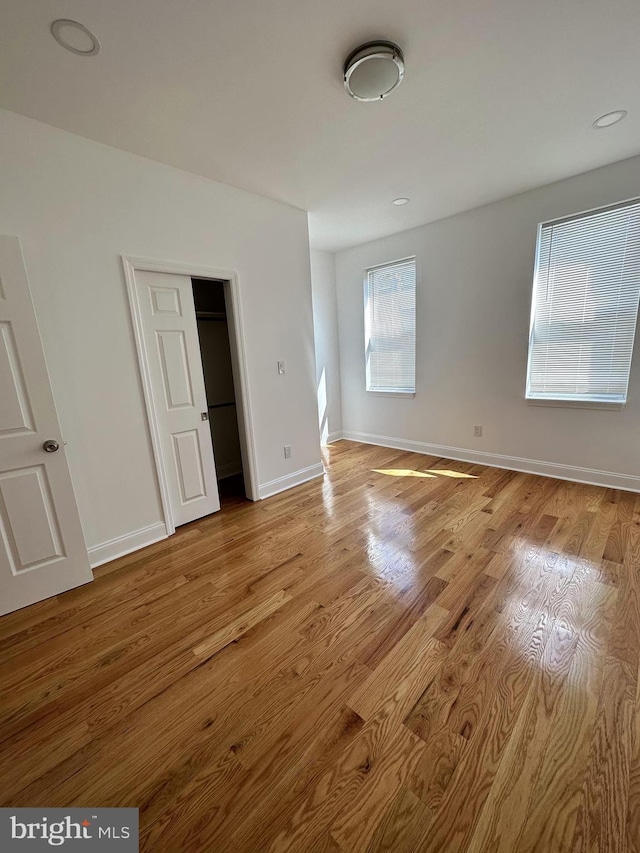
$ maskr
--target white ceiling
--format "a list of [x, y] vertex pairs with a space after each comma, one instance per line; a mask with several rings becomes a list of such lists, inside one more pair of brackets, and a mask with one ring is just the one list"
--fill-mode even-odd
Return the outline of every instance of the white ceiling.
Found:
[[[312, 246], [335, 250], [437, 219], [514, 193], [640, 153], [640, 2], [633, 0], [300, 0], [0, 0], [0, 106], [81, 135], [309, 210]], [[382, 103], [358, 103], [346, 96], [340, 75], [344, 58], [354, 46], [377, 36], [398, 42], [406, 55], [406, 79], [400, 88]], [[62, 50], [49, 33], [50, 23], [59, 16], [78, 20], [94, 31], [103, 45], [99, 56], [85, 59]], [[590, 122], [613, 109], [628, 109], [628, 119], [606, 130], [593, 130]], [[405, 208], [390, 205], [398, 195], [412, 198]]]

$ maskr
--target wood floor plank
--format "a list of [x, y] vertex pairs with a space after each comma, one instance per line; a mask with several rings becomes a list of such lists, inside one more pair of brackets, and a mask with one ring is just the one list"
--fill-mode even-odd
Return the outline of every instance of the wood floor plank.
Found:
[[287, 594], [284, 590], [280, 590], [252, 608], [243, 611], [238, 616], [229, 618], [227, 614], [218, 618], [217, 623], [210, 627], [212, 633], [204, 640], [196, 645], [192, 649], [194, 655], [201, 660], [205, 660], [214, 655], [226, 646], [236, 640], [252, 627], [291, 600], [291, 595]]
[[626, 846], [627, 814], [629, 799], [630, 767], [633, 747], [632, 735], [638, 672], [633, 670], [629, 664], [613, 657], [608, 657], [605, 663], [601, 698], [594, 730], [572, 848], [577, 853], [595, 853], [604, 850], [614, 853], [624, 853]]
[[639, 673], [636, 696], [634, 719], [631, 734], [631, 750], [629, 776], [626, 834], [625, 838], [629, 853], [640, 853], [640, 673]]
[[441, 643], [433, 639], [434, 633], [447, 617], [449, 612], [433, 604], [391, 650], [366, 680], [356, 694], [350, 697], [349, 704], [367, 721], [379, 711], [389, 697], [403, 690], [403, 695], [398, 712], [404, 715], [406, 705], [415, 701], [415, 690], [422, 691], [425, 684], [441, 664], [446, 652]]
[[[242, 734], [229, 749], [211, 753], [209, 744], [205, 743], [196, 759], [167, 769], [160, 784], [156, 783], [140, 796], [140, 805], [145, 821], [150, 828], [145, 844], [148, 850], [159, 840], [171, 850], [185, 835], [196, 849], [223, 848], [233, 826], [238, 836], [234, 842], [246, 849], [265, 843], [268, 835], [273, 836], [295, 806], [301, 788], [305, 788], [339, 757], [365, 723], [352, 711], [346, 710], [337, 715], [333, 706], [342, 702], [361, 677], [363, 668], [349, 660], [330, 668], [332, 677], [321, 689], [323, 696], [315, 690], [291, 722], [285, 722], [278, 737], [260, 754], [249, 762]], [[232, 785], [215, 773], [216, 764], [230, 754], [242, 769]], [[316, 714], [310, 714], [311, 704], [315, 708]]]
[[487, 850], [509, 853], [519, 849], [528, 810], [529, 800], [540, 772], [546, 744], [551, 734], [552, 726], [557, 723], [557, 708], [576, 648], [579, 635], [566, 624], [555, 624], [545, 648], [540, 665], [530, 689], [527, 700], [517, 720], [467, 849], [468, 853], [482, 853]]
[[[353, 851], [366, 851], [370, 845], [374, 834], [387, 809], [388, 802], [394, 799], [422, 754], [423, 744], [398, 721], [388, 733], [383, 733], [385, 725], [399, 719], [392, 713], [381, 722], [378, 742], [378, 732], [373, 733], [373, 728], [384, 715], [384, 711], [367, 725], [360, 734], [353, 747], [354, 754], [360, 747], [363, 758], [360, 770], [367, 775], [360, 789], [350, 803], [341, 804], [337, 817], [331, 824], [331, 834], [341, 848]], [[371, 739], [366, 738], [371, 731]]]
[[[251, 784], [239, 792], [239, 809], [232, 843], [242, 849], [259, 849], [261, 845], [266, 846], [287, 826], [306, 797], [308, 792], [339, 759], [364, 726], [364, 720], [349, 707], [345, 705], [324, 727], [321, 721], [312, 725], [307, 724], [304, 728], [313, 735], [309, 743], [293, 757], [288, 743], [282, 747], [282, 739], [272, 747], [270, 753], [260, 757], [259, 763], [250, 773]], [[256, 778], [264, 785], [264, 792], [258, 801], [254, 795]], [[291, 735], [296, 741], [300, 741], [300, 733], [296, 732]], [[284, 761], [286, 768], [277, 772]]]
[[612, 562], [623, 563], [630, 538], [638, 529], [638, 522], [634, 515], [636, 496], [629, 492], [617, 492], [617, 497], [615, 518], [611, 527], [604, 551], [603, 557]]
[[449, 786], [453, 775], [468, 745], [468, 740], [450, 728], [446, 724], [441, 726], [429, 737], [424, 750], [407, 781], [407, 786], [428, 808], [432, 820], [442, 801], [444, 794]]
[[373, 636], [362, 655], [362, 662], [374, 669], [386, 655], [391, 652], [415, 623], [419, 619], [426, 613], [435, 602], [439, 601], [441, 594], [447, 586], [446, 582], [435, 576], [428, 580], [423, 587], [416, 585], [412, 595], [403, 594], [398, 603], [402, 609], [392, 621], [385, 631]]
[[401, 787], [378, 824], [372, 838], [367, 847], [367, 853], [413, 853], [420, 838], [426, 830], [432, 818], [432, 812], [426, 805], [407, 788]]
[[[377, 823], [382, 817], [388, 796], [395, 797], [410, 769], [410, 764], [419, 757], [423, 745], [394, 718], [383, 711], [363, 727], [354, 741], [333, 766], [325, 772], [315, 785], [309, 787], [305, 797], [286, 825], [278, 834], [268, 849], [272, 851], [301, 851], [320, 834], [328, 829], [341, 847], [340, 836], [345, 837], [350, 844], [362, 823], [359, 819], [360, 810], [347, 811], [347, 807], [358, 795], [366, 782], [370, 782], [366, 797], [368, 815], [377, 822], [365, 828], [368, 843]], [[341, 822], [336, 828], [334, 824], [340, 815]]]
[[628, 553], [620, 570], [618, 605], [614, 620], [610, 651], [613, 656], [628, 663], [633, 669], [637, 669], [640, 664], [640, 531], [636, 531], [630, 539], [630, 543], [633, 547]]
[[426, 836], [421, 841], [423, 853], [441, 853], [466, 849], [493, 782], [505, 748], [521, 711], [553, 626], [543, 616], [536, 626], [528, 623], [515, 648], [511, 649], [506, 663], [496, 683], [495, 696], [486, 709], [481, 721], [452, 777], [443, 799]]
[[610, 628], [617, 601], [617, 590], [594, 583], [584, 594], [582, 606], [572, 624], [579, 632], [578, 641], [555, 713], [552, 719], [551, 733], [542, 757], [537, 779], [532, 783], [526, 820], [519, 844], [522, 853], [546, 853], [550, 851], [571, 853], [577, 812], [581, 797], [594, 723], [596, 719], [604, 671], [604, 660], [609, 641]]
[[[477, 696], [481, 692], [478, 683], [489, 667], [496, 668], [499, 653], [491, 642], [492, 634], [500, 623], [501, 616], [488, 601], [474, 615], [473, 624], [462, 634], [440, 666], [435, 676], [427, 685], [403, 721], [407, 727], [426, 742], [444, 726], [450, 723], [449, 717], [464, 690]], [[450, 646], [443, 644], [448, 651]]]
[[474, 577], [463, 593], [457, 595], [458, 601], [454, 604], [454, 597], [450, 594], [448, 589], [439, 599], [439, 605], [451, 611], [449, 617], [439, 629], [435, 637], [450, 648], [454, 646], [459, 637], [473, 629], [475, 618], [483, 603], [490, 594], [496, 583], [496, 579], [482, 572]]
[[327, 476], [254, 504], [229, 490], [220, 512], [179, 529], [174, 536], [97, 569], [95, 582], [0, 619], [0, 804], [15, 806], [138, 806], [142, 851], [337, 851], [567, 853], [640, 853], [640, 496], [628, 493], [342, 440], [322, 450]]

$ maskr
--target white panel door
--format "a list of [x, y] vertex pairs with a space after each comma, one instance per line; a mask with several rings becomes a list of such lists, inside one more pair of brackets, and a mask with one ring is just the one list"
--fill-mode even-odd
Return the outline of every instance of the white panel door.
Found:
[[160, 437], [164, 471], [167, 478], [174, 524], [180, 525], [220, 510], [217, 481], [209, 423], [206, 396], [197, 328], [191, 279], [186, 276], [144, 271], [135, 271], [136, 293], [142, 324], [154, 406]]
[[34, 311], [19, 243], [16, 237], [0, 236], [0, 615], [4, 614], [92, 580], [93, 576], [90, 567]]

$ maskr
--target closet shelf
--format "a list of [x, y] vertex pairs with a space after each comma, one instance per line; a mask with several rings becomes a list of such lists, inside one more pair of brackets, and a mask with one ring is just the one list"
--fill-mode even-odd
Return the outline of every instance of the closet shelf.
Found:
[[233, 406], [235, 406], [235, 401], [231, 401], [229, 402], [225, 402], [213, 404], [208, 404], [208, 408], [209, 410], [219, 408]]
[[210, 320], [219, 320], [223, 321], [227, 319], [225, 312], [199, 311], [195, 312], [197, 319]]

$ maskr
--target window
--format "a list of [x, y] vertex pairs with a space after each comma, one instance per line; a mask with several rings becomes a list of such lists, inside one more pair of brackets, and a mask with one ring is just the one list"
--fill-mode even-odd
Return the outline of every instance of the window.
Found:
[[640, 201], [634, 201], [541, 225], [539, 230], [533, 292], [526, 397], [533, 400], [552, 400], [623, 405], [626, 401], [640, 294]]
[[416, 272], [415, 257], [367, 270], [365, 285], [365, 337], [366, 359], [366, 391], [406, 394], [415, 394], [415, 360]]

